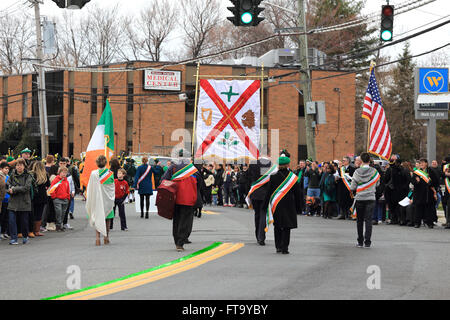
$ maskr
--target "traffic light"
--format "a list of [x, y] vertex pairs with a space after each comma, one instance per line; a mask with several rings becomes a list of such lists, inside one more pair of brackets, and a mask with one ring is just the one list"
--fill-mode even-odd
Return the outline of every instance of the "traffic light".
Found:
[[265, 9], [258, 6], [263, 0], [230, 0], [234, 6], [232, 7], [227, 7], [227, 9], [233, 13], [233, 17], [227, 17], [227, 19], [231, 21], [235, 26], [257, 26], [260, 22], [264, 20], [264, 18], [257, 16]]
[[53, 0], [53, 2], [55, 2], [59, 8], [65, 8], [65, 0]]
[[392, 5], [383, 5], [382, 7], [381, 20], [381, 30], [380, 37], [382, 41], [392, 41], [393, 39], [393, 30], [394, 10], [394, 6]]

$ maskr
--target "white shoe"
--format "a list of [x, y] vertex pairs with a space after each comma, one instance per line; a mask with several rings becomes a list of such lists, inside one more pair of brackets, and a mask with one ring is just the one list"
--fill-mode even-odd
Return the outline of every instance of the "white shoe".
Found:
[[64, 224], [63, 228], [64, 226], [64, 229], [72, 230], [73, 228], [69, 225], [71, 224]]
[[48, 223], [46, 229], [49, 231], [54, 231], [56, 230], [56, 226], [55, 223]]
[[377, 222], [379, 223], [377, 224], [382, 224], [382, 220], [381, 220]]

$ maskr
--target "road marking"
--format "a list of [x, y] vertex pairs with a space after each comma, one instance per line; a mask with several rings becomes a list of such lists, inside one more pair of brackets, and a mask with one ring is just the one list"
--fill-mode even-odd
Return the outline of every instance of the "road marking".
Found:
[[206, 263], [238, 250], [245, 245], [242, 243], [215, 243], [215, 244], [187, 256], [148, 270], [94, 286], [54, 297], [43, 299], [46, 300], [86, 300], [112, 294], [140, 286], [189, 270]]
[[220, 213], [212, 211], [204, 210], [201, 212], [209, 215], [219, 215]]

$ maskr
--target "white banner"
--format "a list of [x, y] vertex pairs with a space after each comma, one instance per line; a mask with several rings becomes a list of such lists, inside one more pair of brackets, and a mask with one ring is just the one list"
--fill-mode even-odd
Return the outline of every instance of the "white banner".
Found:
[[201, 79], [196, 123], [196, 144], [195, 159], [222, 159], [226, 161], [232, 161], [245, 158], [255, 160], [259, 157], [261, 104], [260, 91], [260, 81], [247, 80], [239, 81], [213, 80]]
[[156, 69], [149, 69], [144, 71], [144, 89], [147, 90], [170, 91], [181, 91], [181, 71], [168, 71]]

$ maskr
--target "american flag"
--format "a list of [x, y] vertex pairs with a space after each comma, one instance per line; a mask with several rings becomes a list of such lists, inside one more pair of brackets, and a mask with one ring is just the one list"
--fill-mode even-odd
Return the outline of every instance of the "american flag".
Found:
[[382, 158], [388, 160], [390, 157], [392, 150], [392, 145], [390, 133], [384, 110], [382, 104], [379, 90], [377, 84], [374, 72], [374, 69], [372, 69], [368, 86], [364, 102], [362, 117], [367, 119], [370, 123], [370, 127], [368, 147], [368, 152], [377, 155]]

